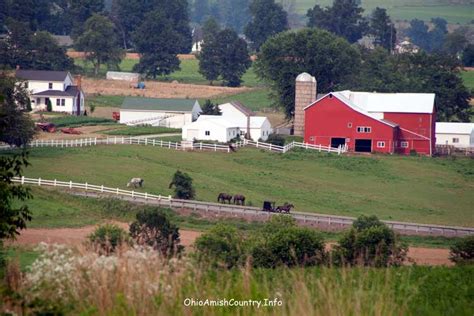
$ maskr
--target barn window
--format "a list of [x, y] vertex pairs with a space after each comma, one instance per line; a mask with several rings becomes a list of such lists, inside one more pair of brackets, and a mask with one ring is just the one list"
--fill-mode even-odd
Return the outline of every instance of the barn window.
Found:
[[459, 138], [453, 138], [452, 141], [452, 143], [459, 143]]
[[371, 127], [365, 127], [364, 130], [365, 133], [371, 133]]
[[210, 136], [210, 131], [205, 131], [205, 135], [208, 136]]
[[401, 141], [400, 144], [401, 148], [408, 148], [408, 142], [406, 141]]
[[348, 128], [352, 128], [352, 124], [350, 121], [347, 125]]
[[377, 147], [380, 148], [385, 148], [385, 142], [383, 141], [378, 141], [377, 143]]
[[364, 131], [364, 127], [358, 126], [357, 128], [357, 132], [360, 133], [362, 133]]
[[60, 99], [56, 99], [56, 105], [59, 106], [60, 104]]

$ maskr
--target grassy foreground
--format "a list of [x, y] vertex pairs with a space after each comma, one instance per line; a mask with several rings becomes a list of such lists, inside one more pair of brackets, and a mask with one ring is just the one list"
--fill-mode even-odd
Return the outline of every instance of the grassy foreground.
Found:
[[116, 145], [85, 148], [72, 148], [64, 149], [44, 148], [32, 149], [30, 155], [31, 166], [26, 169], [25, 176], [95, 184], [126, 189], [126, 182], [133, 177], [142, 177], [146, 180], [143, 190], [155, 194], [170, 195], [174, 193], [167, 187], [175, 171], [179, 169], [190, 174], [193, 178], [198, 200], [215, 201], [220, 192], [244, 194], [250, 204], [261, 207], [263, 200], [275, 200], [279, 205], [287, 201], [295, 204], [296, 210], [348, 216], [375, 215], [382, 219], [465, 226], [474, 226], [474, 217], [472, 213], [474, 180], [474, 159], [453, 159], [389, 156], [350, 157], [300, 151], [281, 155], [248, 148], [244, 148], [233, 154], [208, 152], [184, 152], [147, 146]]

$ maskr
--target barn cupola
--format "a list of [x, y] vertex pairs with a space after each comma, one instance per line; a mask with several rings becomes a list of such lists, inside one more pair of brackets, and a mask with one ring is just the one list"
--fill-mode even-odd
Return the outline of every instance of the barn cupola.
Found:
[[295, 94], [294, 131], [294, 135], [300, 136], [304, 136], [304, 126], [305, 122], [304, 113], [304, 108], [309, 105], [316, 100], [317, 90], [317, 81], [314, 77], [307, 73], [302, 73], [296, 77]]

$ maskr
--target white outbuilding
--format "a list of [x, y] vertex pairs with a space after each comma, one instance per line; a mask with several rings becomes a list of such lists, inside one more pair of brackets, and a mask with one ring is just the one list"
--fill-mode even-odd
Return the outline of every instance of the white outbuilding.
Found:
[[458, 147], [474, 147], [474, 123], [465, 123], [443, 122], [436, 122], [436, 145], [448, 145]]
[[249, 133], [251, 139], [255, 141], [261, 139], [265, 141], [268, 137], [273, 131], [271, 124], [267, 117], [261, 116], [255, 116], [255, 113], [249, 109], [239, 102], [235, 101], [230, 102], [219, 105], [222, 114], [222, 118], [223, 118], [239, 128], [240, 130], [240, 134], [242, 137], [246, 134]]
[[182, 129], [182, 139], [185, 141], [193, 141], [197, 140], [204, 141], [215, 141], [225, 143], [238, 136], [240, 131], [238, 127], [221, 116], [211, 115], [201, 115], [196, 121], [185, 125]]
[[198, 101], [194, 99], [166, 99], [154, 98], [132, 97], [126, 97], [123, 102], [120, 112], [120, 123], [130, 125], [144, 125], [161, 126], [173, 128], [181, 128], [187, 124], [191, 123], [196, 120], [202, 111]]

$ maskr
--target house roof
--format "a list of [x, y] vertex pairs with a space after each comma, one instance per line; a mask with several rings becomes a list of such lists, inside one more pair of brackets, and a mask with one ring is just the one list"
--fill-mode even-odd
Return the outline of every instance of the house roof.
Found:
[[436, 133], [443, 134], [471, 134], [474, 129], [474, 123], [465, 123], [445, 122], [437, 122], [436, 125]]
[[245, 106], [241, 103], [237, 101], [230, 101], [232, 102], [225, 103], [220, 105], [220, 106], [229, 104], [233, 106], [235, 108], [242, 113], [247, 116], [252, 116], [256, 114], [251, 110]]
[[66, 71], [56, 71], [34, 70], [21, 70], [21, 69], [16, 71], [16, 77], [19, 78], [27, 80], [58, 82], [58, 81], [62, 82], [65, 80], [69, 73]]
[[33, 96], [59, 96], [72, 97], [76, 96], [79, 92], [80, 91], [78, 87], [76, 86], [68, 86], [66, 90], [65, 91], [57, 90], [46, 90], [39, 92], [33, 94]]
[[358, 106], [368, 112], [382, 112], [405, 113], [433, 113], [435, 98], [435, 93], [382, 93], [360, 92], [356, 92], [348, 90], [338, 92]]
[[321, 98], [304, 108], [304, 110], [308, 109], [328, 96], [332, 95], [334, 96], [351, 108], [357, 112], [358, 112], [375, 120], [387, 125], [391, 127], [396, 127], [399, 125], [397, 124], [387, 120], [380, 119], [365, 110], [357, 105], [352, 101], [344, 96], [344, 94], [340, 92], [332, 92], [330, 93], [329, 93], [325, 96]]
[[196, 99], [168, 99], [154, 98], [132, 97], [126, 97], [123, 102], [121, 108], [122, 110], [161, 111], [191, 112], [192, 112], [194, 106], [197, 101]]
[[[267, 117], [261, 116], [250, 116], [250, 128], [261, 128], [266, 120], [267, 120]], [[226, 117], [227, 120], [236, 126], [237, 126], [241, 128], [247, 128], [247, 118], [243, 119], [233, 118]]]
[[207, 127], [210, 125], [215, 125], [226, 128], [238, 128], [238, 126], [233, 122], [231, 122], [223, 118], [222, 116], [218, 115], [200, 115], [198, 119], [194, 122], [187, 125], [189, 127]]

